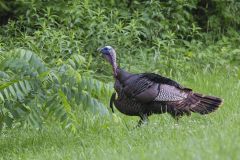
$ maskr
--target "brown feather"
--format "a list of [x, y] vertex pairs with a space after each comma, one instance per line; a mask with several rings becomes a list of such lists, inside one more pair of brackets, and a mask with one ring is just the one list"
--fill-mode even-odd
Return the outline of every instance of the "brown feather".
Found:
[[[183, 100], [175, 102], [167, 102], [167, 103], [170, 107], [171, 105], [169, 113], [174, 117], [176, 117], [181, 116], [185, 114], [190, 115], [190, 111], [202, 114], [206, 114], [210, 113], [214, 111], [222, 104], [222, 100], [220, 98], [211, 96], [205, 96], [201, 94], [197, 93], [190, 92], [187, 98]], [[172, 109], [173, 108], [175, 109]]]

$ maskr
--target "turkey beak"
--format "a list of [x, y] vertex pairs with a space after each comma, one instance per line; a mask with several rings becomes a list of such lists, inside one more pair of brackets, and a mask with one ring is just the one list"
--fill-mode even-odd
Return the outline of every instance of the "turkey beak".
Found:
[[103, 55], [101, 51], [102, 49], [103, 48], [99, 48], [98, 47], [97, 52], [99, 52]]
[[103, 48], [98, 48], [97, 51], [101, 53], [103, 58], [108, 60], [110, 58], [105, 54], [104, 53]]
[[101, 49], [103, 48], [99, 48], [98, 47], [97, 52], [101, 52]]
[[106, 58], [106, 57], [103, 53], [103, 48], [99, 48], [96, 50], [102, 54], [102, 56]]

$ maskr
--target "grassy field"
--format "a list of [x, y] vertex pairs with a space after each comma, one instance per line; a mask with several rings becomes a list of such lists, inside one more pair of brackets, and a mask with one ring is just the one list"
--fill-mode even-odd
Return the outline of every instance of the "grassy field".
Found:
[[219, 96], [224, 99], [224, 103], [218, 111], [206, 116], [202, 116], [194, 114], [190, 117], [183, 117], [178, 123], [168, 115], [155, 115], [150, 118], [150, 123], [140, 128], [134, 129], [138, 119], [137, 117], [128, 117], [118, 113], [103, 117], [87, 114], [79, 116], [79, 126], [78, 130], [75, 134], [61, 129], [58, 125], [52, 124], [47, 125], [40, 131], [28, 129], [19, 129], [5, 130], [0, 136], [0, 159], [88, 159], [206, 159], [225, 159], [240, 159], [240, 136], [240, 118], [240, 96], [239, 92], [240, 88], [240, 81], [228, 74], [222, 73], [215, 74], [207, 72], [202, 74], [195, 74], [191, 77], [182, 77], [178, 80], [185, 85], [191, 87], [196, 91], [208, 94]]

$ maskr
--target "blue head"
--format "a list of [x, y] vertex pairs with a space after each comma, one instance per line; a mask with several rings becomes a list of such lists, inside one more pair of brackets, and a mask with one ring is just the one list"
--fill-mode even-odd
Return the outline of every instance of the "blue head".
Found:
[[116, 53], [114, 49], [110, 46], [106, 46], [104, 47], [99, 50], [107, 61], [112, 65], [114, 73], [116, 74], [117, 63], [116, 62]]
[[106, 46], [102, 48], [101, 47], [100, 51], [106, 60], [112, 65], [114, 65], [115, 62], [116, 64], [116, 53], [114, 49], [110, 46]]
[[114, 49], [110, 46], [106, 46], [100, 49], [100, 51], [101, 53], [106, 55], [110, 54], [113, 50]]

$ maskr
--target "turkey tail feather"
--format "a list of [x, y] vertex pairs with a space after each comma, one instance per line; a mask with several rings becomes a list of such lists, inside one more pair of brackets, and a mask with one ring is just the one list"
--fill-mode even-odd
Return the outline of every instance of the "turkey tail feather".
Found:
[[[221, 99], [217, 97], [209, 96], [205, 96], [197, 93], [193, 93], [192, 97], [197, 100], [197, 102], [190, 105], [190, 110], [193, 112], [197, 112], [201, 114], [207, 114], [212, 112], [216, 110], [222, 103], [223, 102], [222, 99]], [[191, 99], [191, 96], [190, 97]]]
[[177, 117], [181, 116], [185, 114], [190, 115], [190, 112], [195, 112], [201, 114], [207, 114], [212, 112], [219, 108], [220, 105], [222, 104], [223, 100], [217, 97], [210, 96], [206, 96], [198, 93], [195, 93], [191, 92], [186, 99], [179, 101], [173, 102], [169, 102], [168, 104], [169, 108], [168, 111], [173, 117]]

